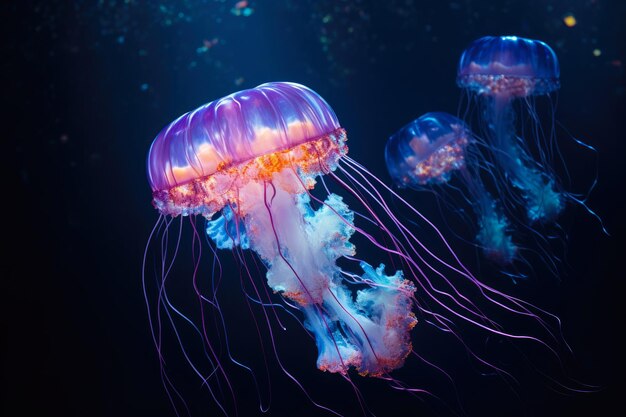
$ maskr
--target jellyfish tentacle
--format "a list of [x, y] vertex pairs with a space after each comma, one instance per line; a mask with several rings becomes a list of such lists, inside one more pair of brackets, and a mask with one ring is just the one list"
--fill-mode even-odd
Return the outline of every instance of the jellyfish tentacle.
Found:
[[500, 164], [505, 170], [505, 174], [514, 186], [522, 192], [527, 204], [527, 215], [531, 221], [552, 221], [560, 214], [564, 207], [562, 194], [557, 190], [555, 181], [548, 170], [539, 170], [531, 156], [527, 152], [524, 146], [520, 146], [519, 141], [515, 134], [515, 116], [510, 98], [501, 96], [497, 96], [487, 99], [493, 101], [493, 106], [489, 105], [484, 108], [484, 116], [488, 124], [489, 138], [493, 146], [500, 150], [495, 155]]

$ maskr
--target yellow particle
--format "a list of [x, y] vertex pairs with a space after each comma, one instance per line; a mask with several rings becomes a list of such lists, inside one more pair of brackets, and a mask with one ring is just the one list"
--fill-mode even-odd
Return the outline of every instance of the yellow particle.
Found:
[[602, 53], [602, 51], [601, 50], [596, 48], [592, 52], [595, 57], [599, 57]]
[[577, 23], [577, 21], [573, 14], [569, 14], [565, 16], [564, 15], [563, 20], [564, 24], [568, 27], [574, 27]]

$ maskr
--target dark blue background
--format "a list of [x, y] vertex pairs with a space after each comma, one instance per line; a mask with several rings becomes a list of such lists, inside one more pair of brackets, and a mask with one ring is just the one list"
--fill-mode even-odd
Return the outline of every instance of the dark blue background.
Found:
[[[156, 132], [180, 114], [233, 91], [269, 81], [286, 80], [306, 84], [326, 98], [349, 133], [352, 156], [388, 182], [382, 158], [385, 138], [424, 111], [456, 111], [460, 93], [454, 82], [457, 58], [470, 41], [484, 35], [514, 34], [543, 40], [553, 46], [561, 62], [562, 80], [557, 117], [574, 134], [599, 149], [599, 184], [588, 203], [602, 216], [612, 236], [603, 236], [597, 223], [577, 207], [569, 207], [565, 220], [570, 232], [568, 261], [560, 280], [542, 274], [515, 288], [508, 282], [501, 285], [558, 314], [564, 321], [564, 334], [576, 352], [576, 371], [584, 380], [601, 386], [598, 393], [565, 396], [554, 392], [519, 368], [521, 399], [492, 390], [497, 383], [483, 382], [457, 350], [433, 339], [429, 349], [438, 353], [439, 364], [463, 368], [456, 382], [468, 415], [613, 415], [623, 388], [623, 337], [624, 189], [625, 122], [626, 8], [623, 1], [469, 1], [250, 1], [253, 13], [248, 17], [233, 15], [234, 1], [128, 1], [89, 2], [25, 1], [2, 5], [4, 142], [4, 163], [10, 167], [3, 195], [5, 266], [1, 284], [1, 407], [4, 415], [173, 416], [162, 387], [147, 323], [140, 281], [142, 252], [156, 217], [145, 175], [145, 155]], [[365, 383], [364, 390], [377, 416], [448, 414], [449, 410], [433, 401], [405, 400], [383, 385]], [[291, 415], [312, 407], [285, 379], [274, 384], [276, 415]], [[593, 157], [574, 151], [568, 157], [569, 168], [584, 180], [592, 177]], [[296, 337], [291, 351], [303, 353], [302, 370], [313, 372], [314, 348]], [[355, 401], [349, 390], [316, 388], [331, 405]], [[438, 383], [444, 400], [455, 402], [448, 385]], [[577, 25], [569, 29], [562, 21], [567, 12], [577, 17]], [[431, 380], [413, 377], [422, 388], [431, 386]], [[332, 376], [323, 375], [320, 381], [341, 386]], [[208, 398], [198, 409], [211, 410]], [[471, 249], [459, 249], [471, 259]], [[255, 409], [247, 405], [241, 415]]]

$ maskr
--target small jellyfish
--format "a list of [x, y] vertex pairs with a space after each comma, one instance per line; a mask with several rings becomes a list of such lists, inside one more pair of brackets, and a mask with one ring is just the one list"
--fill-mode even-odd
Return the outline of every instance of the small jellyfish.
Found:
[[[552, 129], [549, 138], [544, 138], [533, 98], [537, 96], [548, 95], [559, 88], [559, 63], [553, 50], [544, 42], [513, 36], [486, 37], [474, 41], [463, 53], [458, 64], [457, 77], [458, 86], [477, 96], [482, 107], [483, 131], [497, 164], [508, 182], [521, 192], [528, 220], [546, 223], [554, 222], [562, 211], [567, 197], [551, 165], [551, 158], [556, 151]], [[513, 104], [517, 100], [522, 101], [522, 107], [528, 112], [532, 127], [518, 135], [516, 127], [516, 109]], [[529, 148], [529, 141], [534, 141], [535, 158]]]
[[419, 190], [438, 188], [438, 195], [446, 199], [445, 195], [450, 191], [460, 191], [459, 186], [437, 187], [449, 183], [453, 178], [461, 183], [463, 198], [470, 203], [476, 216], [478, 226], [476, 241], [486, 257], [502, 265], [511, 264], [515, 258], [517, 250], [510, 234], [510, 224], [491, 194], [487, 190], [481, 178], [481, 155], [477, 149], [474, 137], [463, 121], [447, 113], [439, 112], [431, 112], [423, 115], [403, 127], [388, 139], [385, 150], [385, 157], [388, 170], [395, 184], [400, 187], [407, 187]]

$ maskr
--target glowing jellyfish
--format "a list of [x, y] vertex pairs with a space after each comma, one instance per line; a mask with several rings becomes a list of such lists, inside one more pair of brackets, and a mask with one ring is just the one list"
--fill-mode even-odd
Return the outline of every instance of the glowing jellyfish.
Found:
[[478, 222], [477, 244], [488, 258], [500, 264], [509, 264], [514, 260], [517, 249], [509, 232], [510, 224], [492, 196], [487, 190], [481, 178], [481, 154], [477, 149], [474, 137], [463, 121], [447, 113], [439, 112], [431, 112], [421, 116], [402, 128], [388, 139], [385, 150], [385, 157], [388, 170], [395, 184], [400, 187], [408, 187], [419, 190], [428, 189], [448, 184], [453, 178], [460, 182], [460, 186], [442, 187], [437, 194], [445, 199], [448, 190], [461, 193], [464, 199], [471, 204]]
[[[260, 309], [262, 321], [253, 316], [259, 339], [256, 351], [268, 353], [268, 357], [285, 376], [296, 383], [313, 404], [331, 413], [339, 414], [320, 404], [285, 366], [275, 342], [274, 327], [286, 330], [278, 318], [281, 311], [303, 322], [302, 328], [290, 329], [294, 345], [304, 333], [314, 338], [318, 351], [317, 368], [342, 376], [354, 389], [363, 414], [368, 413], [350, 370], [355, 369], [359, 375], [385, 379], [397, 389], [415, 392], [388, 374], [402, 365], [412, 350], [410, 331], [416, 324], [415, 310], [430, 325], [454, 335], [460, 321], [498, 336], [537, 340], [532, 337], [507, 333], [502, 325], [487, 317], [476, 304], [482, 300], [505, 312], [536, 319], [532, 306], [482, 284], [460, 263], [437, 229], [402, 199], [398, 200], [426, 225], [420, 232], [443, 253], [436, 254], [395, 217], [378, 188], [391, 189], [347, 155], [346, 134], [329, 105], [311, 89], [294, 83], [272, 82], [226, 96], [184, 115], [163, 129], [153, 142], [148, 157], [148, 175], [153, 194], [153, 204], [160, 213], [144, 257], [144, 289], [154, 340], [162, 367], [163, 381], [174, 407], [186, 404], [173, 376], [166, 373], [167, 328], [171, 329], [187, 364], [224, 414], [236, 413], [238, 390], [227, 369], [234, 367], [250, 373], [252, 382], [257, 383], [256, 371], [237, 357], [230, 348], [231, 339], [219, 294], [226, 280], [239, 279], [247, 300]], [[183, 220], [188, 215], [192, 227], [193, 287], [200, 308], [189, 308], [178, 303], [167, 289], [181, 278], [171, 272], [182, 246]], [[199, 215], [207, 219], [206, 234], [210, 239], [212, 274], [199, 276], [203, 243], [194, 221]], [[387, 276], [383, 263], [377, 269], [358, 256], [351, 238], [368, 247], [368, 257], [387, 258], [396, 271]], [[240, 266], [234, 270], [224, 270], [216, 249], [229, 249]], [[151, 244], [158, 248], [154, 284], [147, 273]], [[202, 341], [202, 349], [192, 349], [180, 326], [185, 326]], [[361, 212], [352, 211], [342, 197], [330, 191], [334, 188], [342, 190]], [[170, 231], [177, 216], [181, 221], [176, 233]], [[269, 335], [269, 346], [262, 340], [263, 328]], [[260, 410], [269, 407], [260, 394]], [[264, 289], [263, 274], [273, 294]]]
[[[478, 96], [481, 104], [485, 135], [493, 151], [495, 160], [509, 182], [521, 192], [526, 208], [527, 216], [532, 221], [553, 222], [563, 210], [566, 197], [551, 166], [551, 161], [555, 148], [553, 130], [548, 131], [550, 136], [547, 140], [543, 136], [533, 97], [549, 94], [559, 88], [559, 63], [553, 50], [544, 42], [513, 36], [487, 37], [474, 41], [463, 53], [458, 64], [457, 85]], [[513, 103], [518, 99], [530, 117], [532, 127], [518, 136], [516, 129], [516, 113]], [[528, 147], [530, 141], [534, 141], [536, 159]]]

